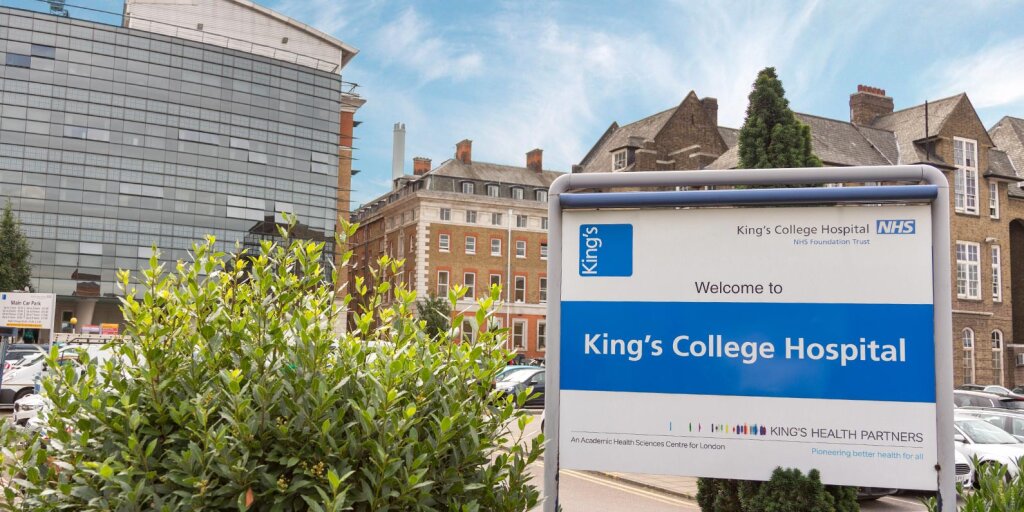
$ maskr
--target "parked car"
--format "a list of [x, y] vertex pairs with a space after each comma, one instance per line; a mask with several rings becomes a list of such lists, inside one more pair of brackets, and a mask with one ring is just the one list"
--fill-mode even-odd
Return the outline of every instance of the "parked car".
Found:
[[497, 374], [495, 378], [495, 382], [501, 381], [517, 371], [526, 370], [534, 370], [539, 369], [539, 367], [530, 365], [509, 365], [501, 369]]
[[960, 484], [965, 488], [970, 488], [974, 486], [974, 470], [970, 459], [963, 454], [959, 449], [954, 449], [955, 465], [955, 475], [956, 483]]
[[1002, 395], [1012, 395], [1019, 394], [1005, 387], [996, 385], [963, 384], [957, 387], [956, 390], [974, 391], [978, 391]]
[[30, 420], [36, 417], [40, 410], [50, 407], [49, 401], [39, 394], [33, 393], [25, 396], [14, 402], [12, 416], [12, 420], [15, 424], [23, 427], [27, 425]]
[[513, 372], [504, 379], [496, 383], [495, 387], [503, 396], [514, 395], [528, 388], [533, 388], [532, 394], [537, 394], [523, 405], [530, 406], [544, 406], [545, 378], [545, 370], [541, 368], [531, 370], [524, 370]]
[[[1015, 477], [1019, 472], [1018, 460], [1024, 456], [1024, 444], [1015, 437], [988, 422], [969, 415], [958, 413], [954, 417], [955, 432], [954, 437], [958, 449], [965, 457], [972, 458], [976, 457], [981, 465], [990, 464], [999, 464], [1005, 466], [1009, 477]], [[975, 471], [975, 483], [977, 483], [977, 472], [982, 468], [978, 467]]]
[[963, 390], [954, 390], [954, 403], [955, 407], [975, 407], [1009, 409], [1024, 409], [1024, 400], [1016, 396], [1005, 396], [987, 392]]
[[1024, 442], [1024, 411], [992, 408], [960, 408], [957, 412], [962, 415], [974, 417], [981, 419], [1014, 436], [1020, 441]]
[[[18, 366], [13, 367], [11, 371], [5, 372], [0, 390], [0, 408], [12, 408], [15, 402], [28, 395], [36, 392], [37, 377], [41, 377], [46, 361], [46, 355], [41, 353], [31, 355], [23, 359]], [[110, 354], [110, 350], [105, 348], [106, 344], [95, 343], [91, 344], [72, 344], [61, 347], [59, 357], [68, 360], [77, 360], [78, 350], [85, 349], [90, 356], [98, 361], [106, 359]]]
[[29, 355], [42, 353], [44, 354], [49, 351], [49, 344], [16, 343], [8, 346], [3, 363], [5, 372], [17, 365], [20, 360]]

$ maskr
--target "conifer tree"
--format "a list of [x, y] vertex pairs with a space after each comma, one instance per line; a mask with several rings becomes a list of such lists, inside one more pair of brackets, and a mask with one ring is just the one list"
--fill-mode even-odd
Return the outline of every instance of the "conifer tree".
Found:
[[26, 238], [21, 229], [20, 224], [13, 214], [10, 201], [7, 201], [0, 223], [0, 291], [20, 291], [30, 286], [31, 273], [30, 258], [30, 249]]
[[799, 122], [790, 108], [782, 84], [773, 67], [768, 67], [759, 72], [750, 95], [745, 120], [739, 134], [739, 155], [741, 168], [780, 168], [819, 167], [823, 163], [811, 152], [811, 140], [809, 127]]

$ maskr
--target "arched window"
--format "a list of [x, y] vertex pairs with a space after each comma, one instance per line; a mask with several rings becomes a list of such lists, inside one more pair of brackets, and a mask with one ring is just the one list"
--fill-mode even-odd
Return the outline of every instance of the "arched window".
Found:
[[974, 338], [974, 331], [969, 328], [965, 328], [962, 332], [963, 352], [963, 384], [971, 384], [975, 382]]
[[1003, 385], [1003, 335], [1000, 330], [993, 330], [991, 334], [992, 354], [993, 384], [1001, 386]]

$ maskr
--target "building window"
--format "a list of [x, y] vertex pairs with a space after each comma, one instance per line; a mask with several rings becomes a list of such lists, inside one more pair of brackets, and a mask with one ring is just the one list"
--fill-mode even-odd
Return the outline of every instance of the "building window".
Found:
[[963, 355], [963, 384], [971, 384], [975, 382], [974, 347], [974, 332], [970, 328], [966, 328], [962, 331]]
[[408, 245], [408, 249], [410, 253], [414, 252], [415, 244], [415, 240], [414, 236], [410, 236]]
[[541, 228], [545, 230], [549, 228], [548, 218], [546, 217], [542, 217], [541, 220]]
[[486, 187], [486, 192], [488, 196], [493, 197], [499, 197], [499, 186], [495, 184], [487, 184]]
[[471, 224], [475, 224], [477, 221], [477, 211], [473, 210], [467, 210], [466, 213], [465, 218], [467, 223]]
[[545, 190], [537, 190], [535, 193], [536, 200], [542, 202], [547, 202], [548, 200], [548, 192]]
[[1001, 386], [1003, 385], [1003, 333], [999, 330], [995, 330], [991, 332], [992, 355], [993, 384]]
[[516, 215], [516, 227], [519, 228], [527, 228], [528, 218], [526, 215]]
[[31, 44], [31, 55], [34, 57], [38, 57], [48, 59], [55, 59], [55, 48], [51, 46], [42, 45], [38, 44]]
[[449, 271], [438, 271], [437, 276], [437, 297], [448, 297], [449, 281]]
[[472, 323], [467, 319], [463, 321], [462, 328], [462, 337], [464, 341], [470, 342], [475, 341], [475, 331]]
[[499, 226], [502, 224], [502, 214], [500, 213], [492, 213], [491, 216], [491, 221], [492, 225]]
[[522, 240], [516, 240], [516, 258], [526, 258], [527, 248], [527, 242]]
[[548, 258], [548, 247], [547, 243], [541, 243], [540, 246], [540, 256], [542, 260], [547, 260]]
[[515, 187], [511, 189], [512, 197], [514, 199], [518, 200], [522, 200], [524, 197], [524, 189], [523, 189], [519, 187]]
[[526, 325], [526, 320], [513, 320], [512, 329], [512, 348], [515, 350], [526, 350], [526, 341], [525, 337]]
[[539, 287], [540, 303], [547, 303], [547, 278], [542, 276], [539, 280]]
[[465, 254], [476, 254], [476, 240], [475, 236], [465, 236]]
[[546, 351], [546, 321], [539, 321], [537, 331], [537, 351]]
[[398, 257], [400, 258], [404, 257], [405, 253], [405, 240], [404, 235], [400, 235], [398, 239], [397, 247], [398, 253]]
[[449, 208], [441, 208], [440, 211], [439, 216], [440, 220], [445, 221], [450, 221], [451, 219], [451, 209]]
[[450, 252], [450, 235], [446, 234], [439, 234], [438, 241], [438, 247], [440, 252]]
[[957, 294], [958, 298], [967, 299], [980, 299], [980, 285], [979, 244], [975, 243], [957, 241], [956, 246], [957, 278]]
[[501, 275], [499, 274], [490, 274], [489, 276], [490, 286], [492, 287], [497, 286], [501, 287]]
[[475, 194], [475, 188], [474, 183], [470, 182], [462, 182], [461, 185], [462, 193], [467, 194]]
[[1002, 298], [1001, 262], [1001, 256], [1000, 247], [994, 244], [991, 248], [992, 289], [992, 300], [995, 302], [1001, 302]]
[[501, 239], [495, 238], [491, 238], [491, 256], [501, 256]]
[[962, 213], [973, 214], [978, 214], [978, 185], [977, 152], [976, 142], [972, 140], [954, 138], [954, 164], [957, 168], [955, 176], [955, 211]]
[[1015, 359], [1016, 361], [1016, 366], [1021, 367], [1019, 366], [1024, 366], [1024, 353], [1020, 354], [1017, 354]]
[[526, 276], [516, 276], [514, 279], [514, 302], [525, 302], [526, 290]]
[[1000, 217], [999, 206], [998, 183], [994, 181], [989, 181], [989, 210], [990, 218], [997, 219]]
[[626, 150], [625, 149], [618, 151], [613, 154], [613, 167], [612, 171], [617, 171], [623, 169], [627, 166], [627, 159]]
[[476, 296], [476, 279], [476, 274], [471, 272], [465, 272], [463, 283], [466, 289], [466, 293], [464, 297], [470, 299], [474, 299]]
[[6, 58], [6, 65], [14, 67], [29, 68], [31, 67], [31, 56], [14, 53], [7, 53]]

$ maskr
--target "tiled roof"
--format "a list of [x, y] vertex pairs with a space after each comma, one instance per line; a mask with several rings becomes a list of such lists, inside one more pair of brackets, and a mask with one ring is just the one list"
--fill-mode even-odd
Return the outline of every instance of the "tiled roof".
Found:
[[583, 168], [583, 172], [610, 172], [612, 168], [612, 159], [611, 150], [625, 145], [631, 137], [638, 137], [652, 141], [675, 111], [677, 106], [634, 122], [614, 129], [608, 129], [613, 132], [602, 138], [580, 164]]
[[437, 175], [491, 182], [522, 185], [547, 188], [558, 177], [565, 173], [555, 171], [545, 170], [539, 173], [527, 168], [482, 162], [474, 162], [467, 164], [455, 159], [448, 159], [426, 175]]
[[731, 148], [738, 145], [739, 129], [719, 126], [718, 129], [720, 135], [725, 143], [727, 148]]
[[1021, 177], [1024, 177], [1024, 119], [1006, 116], [993, 126], [988, 132], [993, 141], [998, 148], [1005, 152]]
[[1012, 179], [1016, 180], [1020, 179], [1006, 152], [993, 148], [988, 150], [988, 162], [989, 166], [985, 174]]
[[929, 134], [925, 134], [925, 105], [919, 105], [878, 117], [872, 122], [871, 127], [891, 132], [895, 135], [898, 152], [898, 160], [892, 164], [910, 164], [922, 162], [931, 162], [949, 165], [933, 156], [930, 160], [923, 148], [913, 142], [939, 133], [949, 116], [960, 101], [967, 96], [962, 93], [954, 96], [927, 103], [928, 129]]

